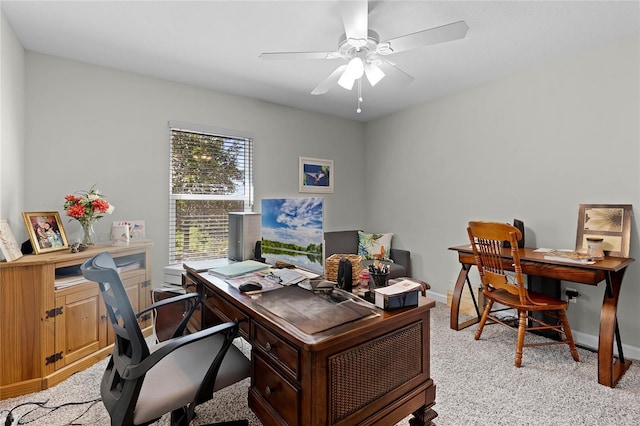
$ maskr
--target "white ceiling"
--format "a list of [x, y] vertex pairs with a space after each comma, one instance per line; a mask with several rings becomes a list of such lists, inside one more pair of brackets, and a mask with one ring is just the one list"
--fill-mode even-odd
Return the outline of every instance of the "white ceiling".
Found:
[[487, 82], [558, 57], [590, 48], [640, 31], [640, 2], [633, 1], [372, 1], [369, 5], [369, 26], [384, 40], [461, 20], [465, 20], [470, 28], [466, 38], [387, 56], [399, 67], [416, 78], [411, 84], [401, 85], [386, 77], [375, 88], [363, 83], [363, 112], [356, 115], [356, 93], [337, 86], [324, 95], [314, 96], [309, 93], [342, 62], [333, 60], [264, 61], [257, 57], [262, 52], [297, 51], [332, 51], [337, 49], [338, 38], [344, 32], [338, 1], [54, 1], [2, 0], [2, 8], [23, 46], [27, 50], [133, 72], [361, 121], [368, 121], [460, 90]]

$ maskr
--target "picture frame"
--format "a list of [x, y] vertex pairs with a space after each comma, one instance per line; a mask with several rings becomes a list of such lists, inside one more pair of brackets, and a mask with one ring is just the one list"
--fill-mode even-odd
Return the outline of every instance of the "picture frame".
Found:
[[576, 252], [587, 253], [587, 238], [603, 238], [602, 244], [605, 255], [617, 257], [629, 257], [631, 223], [632, 209], [632, 204], [579, 204], [578, 225], [576, 239]]
[[320, 193], [334, 193], [334, 164], [333, 160], [328, 160], [306, 157], [299, 157], [299, 192]]
[[68, 241], [58, 212], [23, 212], [22, 215], [34, 252], [36, 255], [68, 248]]
[[0, 249], [6, 261], [9, 262], [19, 259], [23, 255], [21, 251], [20, 245], [18, 244], [12, 231], [9, 225], [7, 220], [0, 220]]

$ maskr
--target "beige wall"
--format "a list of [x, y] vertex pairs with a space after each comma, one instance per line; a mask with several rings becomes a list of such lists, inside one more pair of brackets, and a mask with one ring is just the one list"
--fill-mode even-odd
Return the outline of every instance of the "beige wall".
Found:
[[0, 219], [7, 220], [15, 236], [19, 241], [23, 241], [28, 237], [20, 214], [23, 202], [24, 184], [23, 171], [24, 167], [25, 123], [25, 69], [24, 50], [18, 40], [11, 26], [6, 19], [3, 13], [0, 14], [0, 128]]
[[154, 241], [153, 280], [157, 284], [163, 280], [162, 269], [168, 262], [168, 207], [169, 121], [173, 120], [252, 133], [255, 137], [255, 210], [260, 211], [259, 199], [267, 197], [293, 197], [309, 195], [298, 193], [298, 157], [303, 156], [335, 160], [335, 193], [325, 195], [327, 229], [336, 230], [343, 226], [356, 227], [362, 220], [355, 206], [363, 204], [364, 175], [362, 159], [364, 124], [307, 112], [273, 104], [35, 53], [26, 52], [26, 156], [29, 160], [23, 174], [26, 189], [23, 209], [28, 210], [58, 210], [70, 239], [79, 237], [80, 228], [76, 222], [67, 223], [62, 208], [64, 195], [96, 184], [116, 207], [114, 214], [98, 222], [95, 227], [100, 239], [107, 242], [111, 221], [129, 219], [146, 221], [147, 236]]
[[[97, 183], [116, 207], [116, 213], [98, 224], [97, 231], [105, 239], [111, 220], [146, 219], [149, 237], [154, 240], [154, 280], [159, 283], [168, 254], [168, 120], [176, 120], [251, 132], [255, 135], [256, 199], [297, 195], [298, 155], [335, 160], [336, 192], [326, 196], [328, 230], [363, 228], [368, 231], [395, 233], [394, 246], [411, 249], [414, 275], [431, 283], [434, 297], [442, 299], [458, 274], [456, 256], [446, 248], [465, 242], [465, 225], [471, 219], [511, 221], [514, 217], [526, 221], [527, 245], [570, 249], [575, 243], [578, 203], [629, 203], [640, 210], [640, 130], [639, 37], [624, 39], [365, 124], [29, 52], [25, 54], [2, 16], [2, 95], [1, 188], [0, 214], [9, 219], [19, 238], [26, 238], [18, 212], [29, 210], [62, 210], [62, 196]], [[628, 356], [640, 358], [640, 329], [635, 312], [640, 303], [638, 262], [628, 269], [618, 312], [623, 341], [634, 348]], [[568, 313], [580, 339], [595, 346], [603, 284], [596, 287], [579, 286], [581, 297]], [[630, 255], [639, 257], [638, 220], [633, 217]], [[78, 235], [77, 223], [66, 223], [69, 235]], [[485, 199], [476, 192], [480, 188], [488, 191]]]
[[[411, 249], [414, 275], [429, 282], [436, 293], [443, 295], [452, 288], [459, 270], [456, 254], [446, 249], [467, 242], [465, 228], [469, 220], [493, 220], [511, 222], [515, 217], [525, 221], [527, 245], [557, 248], [575, 247], [578, 205], [582, 203], [615, 203], [630, 204], [640, 212], [640, 73], [639, 40], [637, 35], [572, 56], [560, 59], [512, 76], [428, 103], [367, 124], [365, 153], [369, 164], [381, 158], [385, 159], [384, 173], [369, 173], [367, 187], [367, 209], [375, 212], [368, 223], [369, 229], [396, 233], [396, 243]], [[627, 270], [619, 308], [619, 320], [624, 343], [640, 348], [640, 326], [636, 312], [640, 302], [639, 261]], [[577, 286], [581, 294], [577, 304], [571, 304], [569, 314], [573, 328], [596, 337], [604, 284], [597, 287]], [[632, 223], [631, 256], [640, 257], [637, 211]]]

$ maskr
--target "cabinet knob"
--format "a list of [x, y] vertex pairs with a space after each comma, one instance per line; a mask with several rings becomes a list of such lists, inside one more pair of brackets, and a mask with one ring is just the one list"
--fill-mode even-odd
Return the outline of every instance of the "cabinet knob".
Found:
[[272, 346], [268, 341], [264, 346], [264, 348], [266, 352], [270, 352], [272, 350]]
[[266, 386], [265, 390], [265, 394], [267, 397], [271, 396], [271, 395], [274, 391], [270, 386]]
[[105, 322], [107, 318], [106, 317], [105, 315], [101, 315], [100, 318], [100, 320], [101, 322]]

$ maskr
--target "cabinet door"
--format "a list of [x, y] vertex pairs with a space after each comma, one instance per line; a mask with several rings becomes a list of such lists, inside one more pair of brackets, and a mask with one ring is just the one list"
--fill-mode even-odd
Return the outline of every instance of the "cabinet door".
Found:
[[61, 309], [55, 320], [55, 353], [52, 354], [56, 370], [95, 352], [106, 345], [106, 311], [97, 284], [81, 285], [76, 288], [59, 292], [56, 296], [56, 306]]

